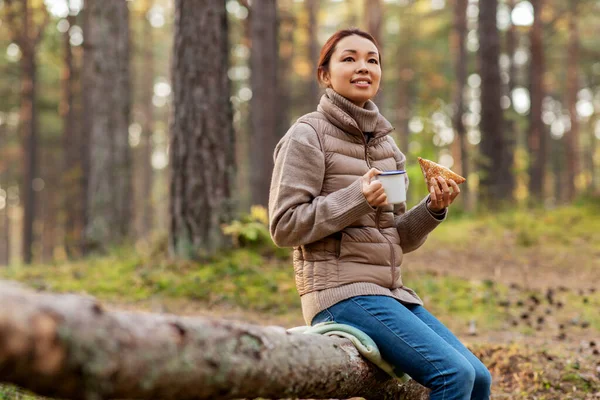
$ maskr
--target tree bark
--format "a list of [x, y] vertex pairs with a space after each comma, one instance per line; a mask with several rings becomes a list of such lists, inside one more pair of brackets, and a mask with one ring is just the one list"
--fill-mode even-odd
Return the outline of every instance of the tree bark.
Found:
[[278, 114], [280, 110], [278, 102], [278, 35], [277, 6], [275, 0], [267, 0], [253, 3], [250, 15], [251, 47], [250, 63], [251, 67], [251, 83], [252, 95], [250, 111], [252, 131], [250, 143], [251, 160], [250, 165], [251, 184], [252, 188], [251, 195], [253, 204], [260, 205], [267, 207], [269, 194], [270, 178], [272, 174], [273, 164], [272, 154], [279, 138], [284, 134], [277, 131]]
[[590, 173], [590, 182], [589, 191], [592, 195], [596, 196], [600, 196], [600, 183], [598, 178], [600, 177], [596, 170], [595, 161], [595, 155], [597, 151], [598, 144], [598, 140], [595, 134], [595, 129], [600, 129], [595, 127], [600, 125], [600, 115], [596, 113], [596, 117], [594, 118], [594, 122], [590, 124], [591, 128], [590, 133], [590, 147], [588, 155], [589, 159]]
[[[414, 52], [414, 44], [416, 36], [414, 29], [414, 25], [410, 22], [414, 15], [414, 5], [412, 2], [403, 6], [401, 11], [400, 32], [398, 36], [396, 52], [397, 64], [397, 73], [398, 78], [396, 88], [397, 99], [396, 110], [396, 121], [400, 150], [406, 154], [409, 154], [409, 139], [410, 135], [409, 122], [411, 114], [414, 95], [416, 90], [414, 86], [415, 77]], [[412, 199], [412, 192], [410, 191], [406, 194]]]
[[[373, 36], [380, 47], [383, 48], [383, 38], [382, 34], [383, 18], [383, 7], [382, 0], [372, 0], [364, 2], [364, 17], [367, 32]], [[380, 90], [372, 100], [377, 104], [379, 109], [381, 110], [383, 105], [383, 94]]]
[[81, 254], [87, 254], [91, 247], [88, 241], [85, 231], [89, 224], [90, 216], [89, 206], [91, 202], [89, 198], [90, 192], [89, 188], [90, 180], [91, 148], [90, 140], [93, 123], [93, 99], [92, 95], [95, 78], [95, 71], [92, 56], [94, 49], [91, 25], [92, 19], [90, 1], [84, 3], [84, 6], [81, 12], [81, 21], [84, 39], [83, 44], [83, 54], [81, 64], [81, 122], [79, 126], [79, 131], [80, 141], [78, 147], [80, 152], [81, 162], [81, 174], [79, 179], [81, 211], [81, 219], [82, 229], [80, 241], [77, 246]]
[[507, 172], [504, 164], [506, 143], [504, 135], [505, 125], [504, 117], [500, 102], [502, 91], [502, 85], [499, 68], [499, 57], [500, 47], [499, 36], [496, 22], [497, 6], [497, 0], [480, 1], [479, 24], [480, 49], [479, 53], [481, 84], [481, 140], [480, 144], [482, 157], [480, 164], [481, 175], [480, 186], [481, 197], [486, 205], [497, 205], [511, 198], [511, 193], [508, 189], [509, 181], [506, 177]]
[[88, 201], [89, 217], [87, 221], [86, 233], [88, 244], [99, 249], [104, 249], [111, 245], [120, 243], [127, 238], [130, 229], [131, 215], [131, 164], [128, 138], [130, 112], [129, 41], [129, 16], [128, 3], [121, 0], [99, 1], [89, 1], [90, 11], [89, 49], [92, 60], [95, 78], [90, 88], [92, 92], [90, 115], [91, 120], [89, 188]]
[[308, 92], [308, 99], [309, 103], [304, 113], [307, 113], [315, 110], [319, 101], [319, 88], [316, 76], [316, 70], [318, 66], [319, 54], [319, 50], [317, 34], [318, 28], [318, 18], [319, 4], [318, 0], [306, 0], [305, 5], [308, 16], [308, 22], [306, 29], [308, 44], [308, 58], [312, 72], [309, 77]]
[[578, 14], [577, 10], [578, 4], [578, 0], [569, 0], [570, 11], [569, 14], [569, 35], [567, 53], [567, 82], [566, 105], [569, 112], [571, 125], [569, 130], [566, 134], [566, 154], [567, 172], [565, 192], [566, 192], [566, 200], [570, 201], [574, 199], [576, 195], [576, 181], [579, 175], [579, 159], [580, 155], [579, 146], [579, 124], [576, 107], [579, 87], [579, 49]]
[[280, 15], [279, 33], [278, 35], [281, 39], [279, 44], [278, 59], [279, 64], [278, 73], [278, 96], [277, 107], [278, 105], [277, 118], [276, 139], [289, 129], [290, 123], [290, 113], [292, 100], [291, 97], [291, 77], [293, 74], [292, 65], [295, 57], [294, 40], [294, 33], [296, 30], [296, 19], [291, 10], [287, 9]]
[[34, 239], [34, 227], [36, 204], [36, 193], [33, 189], [33, 180], [38, 177], [38, 140], [36, 94], [36, 85], [37, 65], [34, 50], [30, 49], [22, 49], [21, 69], [22, 73], [21, 88], [21, 97], [20, 124], [24, 150], [23, 159], [23, 174], [22, 193], [24, 209], [23, 226], [22, 255], [24, 264], [31, 264], [33, 256], [32, 249]]
[[364, 13], [365, 23], [367, 28], [367, 32], [371, 34], [375, 39], [379, 45], [382, 45], [382, 29], [383, 9], [383, 5], [381, 0], [373, 0], [365, 2], [364, 7]]
[[200, 2], [189, 0], [176, 0], [172, 78], [174, 98], [170, 150], [171, 177], [170, 198], [170, 254], [188, 258], [210, 254], [227, 245], [221, 230], [221, 224], [230, 221], [233, 209], [232, 193], [235, 173], [234, 159], [235, 155], [230, 89], [228, 75], [228, 31], [225, 4], [219, 0], [204, 0]]
[[69, 399], [154, 398], [184, 400], [189, 399], [280, 398], [344, 398], [362, 396], [371, 399], [399, 399], [412, 400], [428, 398], [428, 391], [413, 381], [402, 385], [362, 358], [349, 340], [318, 335], [290, 334], [284, 328], [274, 326], [264, 327], [237, 322], [105, 310], [95, 299], [89, 297], [36, 293], [9, 282], [0, 282], [0, 303], [6, 306], [0, 316], [0, 381], [18, 385], [42, 395]]
[[32, 185], [34, 179], [38, 177], [38, 119], [36, 103], [37, 87], [37, 64], [36, 57], [37, 47], [41, 39], [49, 18], [45, 5], [40, 6], [43, 16], [43, 21], [35, 24], [33, 16], [34, 9], [28, 0], [19, 1], [17, 6], [14, 0], [6, 0], [4, 5], [6, 18], [12, 40], [18, 45], [21, 52], [21, 59], [20, 63], [21, 71], [20, 106], [19, 128], [22, 141], [23, 156], [22, 161], [22, 184], [20, 196], [23, 203], [24, 212], [23, 223], [22, 256], [24, 264], [30, 264], [33, 258], [32, 247], [34, 240], [34, 228], [36, 205], [36, 195]]
[[[516, 182], [514, 167], [514, 159], [516, 144], [518, 140], [519, 132], [519, 127], [516, 121], [514, 110], [505, 121], [505, 134], [506, 144], [503, 156], [503, 163], [506, 173], [506, 188], [509, 193], [514, 193]], [[514, 61], [517, 42], [517, 36], [518, 32], [515, 25], [511, 21], [510, 26], [506, 34], [506, 53], [510, 56], [510, 61], [508, 74], [509, 76], [508, 85], [506, 85], [506, 94], [510, 100], [512, 92], [516, 86], [517, 76], [517, 69]], [[516, 0], [508, 0], [507, 4], [511, 15], [515, 6]]]
[[[59, 108], [59, 112], [63, 121], [63, 148], [64, 160], [62, 178], [62, 209], [65, 216], [64, 231], [64, 245], [67, 253], [70, 257], [80, 254], [79, 245], [82, 239], [82, 206], [84, 195], [81, 185], [82, 165], [82, 156], [79, 148], [81, 139], [79, 134], [81, 129], [77, 130], [77, 114], [75, 110], [75, 103], [77, 75], [73, 51], [70, 41], [70, 34], [67, 30], [63, 35], [63, 70], [61, 79], [62, 89], [62, 96]], [[70, 14], [66, 17], [70, 27], [76, 24], [76, 17]], [[70, 0], [67, 4], [70, 11], [71, 7]]]
[[152, 167], [152, 154], [153, 150], [152, 141], [152, 136], [154, 128], [154, 107], [152, 102], [154, 90], [154, 51], [153, 28], [147, 18], [147, 14], [152, 8], [154, 0], [145, 0], [142, 34], [142, 52], [144, 60], [142, 71], [142, 112], [143, 116], [141, 144], [141, 167], [142, 171], [141, 188], [141, 198], [142, 202], [141, 213], [141, 236], [146, 237], [151, 233], [153, 226], [152, 193], [153, 170]]
[[[464, 111], [464, 92], [467, 76], [467, 67], [468, 57], [466, 49], [467, 23], [466, 9], [467, 11], [468, 0], [455, 0], [454, 9], [454, 25], [453, 34], [451, 37], [451, 45], [455, 52], [455, 63], [454, 63], [456, 79], [454, 90], [454, 106], [453, 125], [457, 135], [457, 140], [453, 144], [455, 158], [457, 166], [456, 171], [463, 176], [468, 178], [469, 173], [467, 148], [466, 131], [463, 121]], [[462, 192], [466, 203], [467, 209], [471, 208], [469, 199], [470, 195], [468, 185], [463, 185]]]
[[543, 42], [543, 22], [541, 19], [541, 11], [543, 7], [544, 0], [532, 0], [532, 4], [534, 9], [534, 22], [530, 32], [531, 54], [530, 81], [530, 90], [531, 106], [529, 119], [529, 151], [530, 155], [529, 178], [529, 186], [530, 196], [533, 197], [535, 202], [543, 201], [544, 192], [545, 172], [547, 148], [547, 135], [542, 118], [542, 109], [543, 99], [545, 95], [544, 79], [545, 69], [545, 62]]
[[10, 233], [9, 232], [9, 222], [8, 207], [8, 203], [4, 197], [4, 206], [0, 208], [0, 266], [5, 266], [9, 265], [9, 251], [10, 247], [9, 240]]
[[43, 149], [40, 159], [43, 173], [41, 175], [44, 182], [44, 189], [39, 192], [40, 196], [40, 200], [38, 206], [38, 212], [41, 218], [40, 236], [40, 243], [39, 260], [43, 263], [49, 263], [53, 261], [54, 257], [54, 251], [57, 245], [57, 231], [60, 200], [60, 194], [58, 189], [60, 186], [60, 178], [61, 166], [58, 157], [58, 150], [61, 144], [55, 146], [50, 146], [46, 144]]

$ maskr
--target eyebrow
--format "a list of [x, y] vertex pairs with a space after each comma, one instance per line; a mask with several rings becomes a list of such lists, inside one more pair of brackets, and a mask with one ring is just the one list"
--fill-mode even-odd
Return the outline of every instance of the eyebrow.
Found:
[[[347, 52], [354, 53], [352, 54], [357, 54], [357, 51], [352, 49], [346, 49], [342, 51], [342, 53]], [[373, 51], [371, 51], [367, 53], [369, 54], [367, 55], [378, 55], [378, 53]]]

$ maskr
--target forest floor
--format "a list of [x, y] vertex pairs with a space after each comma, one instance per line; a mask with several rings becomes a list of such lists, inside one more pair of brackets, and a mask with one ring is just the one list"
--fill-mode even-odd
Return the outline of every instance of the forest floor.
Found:
[[[600, 282], [600, 210], [596, 204], [584, 206], [532, 211], [515, 211], [477, 217], [455, 216], [434, 231], [424, 246], [404, 258], [403, 281], [423, 298], [426, 307], [451, 329], [489, 367], [494, 379], [492, 399], [588, 400], [600, 398], [600, 290], [597, 286]], [[269, 252], [242, 249], [206, 263], [175, 262], [157, 257], [151, 249], [138, 245], [135, 250], [121, 249], [108, 256], [71, 263], [0, 269], [0, 278], [23, 281], [33, 287], [60, 292], [83, 292], [99, 297], [108, 308], [138, 310], [193, 316], [207, 316], [288, 327], [303, 325], [289, 258]], [[0, 388], [0, 400], [32, 398], [13, 388]]]

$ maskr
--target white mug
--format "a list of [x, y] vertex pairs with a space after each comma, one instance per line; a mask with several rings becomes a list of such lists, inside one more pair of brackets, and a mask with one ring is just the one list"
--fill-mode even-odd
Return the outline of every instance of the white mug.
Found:
[[405, 177], [406, 171], [402, 170], [398, 170], [394, 171], [385, 171], [378, 175], [376, 175], [374, 179], [379, 180], [382, 184], [387, 197], [387, 202], [390, 204], [398, 204], [406, 201], [406, 181]]

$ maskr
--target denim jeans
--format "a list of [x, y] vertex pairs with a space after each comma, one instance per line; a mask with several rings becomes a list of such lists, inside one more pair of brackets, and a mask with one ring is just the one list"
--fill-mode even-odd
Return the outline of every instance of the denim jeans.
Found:
[[357, 296], [340, 302], [318, 313], [312, 321], [313, 325], [320, 322], [331, 321], [352, 326], [368, 334], [378, 346], [383, 358], [397, 369], [410, 375], [416, 381], [431, 390], [430, 400], [481, 400], [490, 398], [491, 375], [483, 363], [458, 340], [455, 335], [421, 305], [405, 305], [392, 297], [375, 295], [368, 296]]

